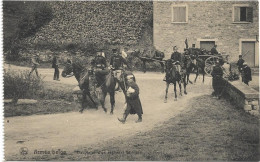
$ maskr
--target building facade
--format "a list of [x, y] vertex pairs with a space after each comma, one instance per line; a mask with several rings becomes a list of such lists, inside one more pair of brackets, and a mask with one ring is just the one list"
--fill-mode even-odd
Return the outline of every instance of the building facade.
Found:
[[244, 59], [248, 62], [249, 66], [254, 67], [259, 67], [259, 34], [258, 1], [164, 1], [166, 2], [155, 1], [153, 4], [153, 25], [154, 29], [153, 36], [154, 46], [159, 50], [165, 52], [166, 58], [170, 58], [170, 54], [173, 52], [172, 47], [176, 45], [179, 47], [179, 51], [183, 53], [185, 46], [185, 40], [187, 37], [189, 48], [194, 44], [196, 48], [203, 48], [210, 50], [216, 43], [218, 52], [230, 55], [229, 60], [233, 62], [238, 60], [238, 55], [242, 54]]

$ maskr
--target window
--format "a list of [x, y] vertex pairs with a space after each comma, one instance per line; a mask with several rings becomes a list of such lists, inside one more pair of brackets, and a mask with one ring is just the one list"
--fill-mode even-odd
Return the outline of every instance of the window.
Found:
[[172, 5], [172, 22], [175, 23], [186, 23], [188, 19], [187, 5]]
[[253, 22], [253, 7], [251, 7], [248, 5], [234, 5], [233, 8], [233, 22], [241, 22], [239, 23], [248, 22]]

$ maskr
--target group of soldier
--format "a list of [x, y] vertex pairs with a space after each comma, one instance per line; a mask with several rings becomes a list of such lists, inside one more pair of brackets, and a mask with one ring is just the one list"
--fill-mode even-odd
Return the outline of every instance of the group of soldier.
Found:
[[[127, 54], [124, 49], [120, 54], [118, 49], [112, 49], [112, 54], [109, 65], [108, 67], [104, 52], [98, 52], [94, 59], [91, 62], [91, 69], [95, 77], [97, 87], [100, 87], [104, 81], [104, 77], [111, 68], [113, 75], [117, 82], [122, 81], [122, 74], [123, 66], [126, 65], [130, 69], [131, 69], [128, 64], [126, 60]], [[137, 122], [142, 122], [142, 116], [143, 112], [141, 103], [139, 97], [139, 88], [135, 81], [135, 77], [132, 75], [126, 75], [126, 85], [127, 83], [126, 99], [127, 101], [125, 111], [122, 118], [117, 120], [125, 124], [126, 119], [129, 114], [137, 114], [138, 118]], [[211, 74], [213, 78], [212, 79], [212, 85], [215, 92], [212, 93], [213, 97], [220, 97], [223, 90], [223, 67], [222, 69], [221, 64], [218, 60], [215, 65]], [[248, 82], [252, 80], [251, 75], [251, 69], [247, 65], [247, 63], [243, 60], [241, 55], [239, 55], [239, 59], [237, 63], [238, 69], [242, 76], [242, 81], [248, 85]], [[173, 52], [171, 55], [171, 59], [174, 65], [179, 66], [183, 69], [183, 59], [182, 55], [178, 50], [177, 46], [173, 46]], [[59, 68], [57, 55], [54, 55], [52, 63], [52, 68], [54, 68], [54, 75], [53, 79], [59, 81]], [[34, 70], [39, 77], [38, 73], [37, 68], [40, 64], [39, 63], [39, 55], [37, 54], [32, 57], [32, 69], [29, 75], [31, 75]], [[214, 46], [210, 52], [219, 54], [216, 49], [217, 46]], [[72, 63], [69, 59], [67, 63]], [[164, 81], [167, 80], [165, 76]], [[115, 90], [119, 90], [119, 87]]]

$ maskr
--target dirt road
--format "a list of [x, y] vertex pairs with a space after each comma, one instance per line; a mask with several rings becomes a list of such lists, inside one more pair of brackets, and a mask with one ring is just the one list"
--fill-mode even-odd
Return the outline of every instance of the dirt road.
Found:
[[[87, 110], [82, 114], [75, 112], [61, 114], [45, 115], [36, 115], [21, 117], [13, 117], [5, 118], [5, 160], [17, 159], [16, 160], [28, 157], [32, 157], [37, 155], [37, 151], [47, 151], [47, 156], [55, 156], [53, 155], [48, 155], [48, 151], [57, 150], [59, 149], [67, 152], [71, 152], [81, 146], [87, 147], [97, 143], [101, 143], [110, 139], [115, 138], [128, 137], [137, 133], [144, 132], [150, 130], [156, 126], [160, 126], [165, 121], [181, 113], [184, 109], [188, 109], [187, 104], [191, 98], [211, 93], [211, 78], [207, 77], [205, 83], [201, 83], [202, 79], [201, 76], [195, 85], [188, 85], [187, 90], [189, 95], [179, 96], [178, 101], [174, 101], [173, 94], [173, 86], [171, 86], [169, 90], [168, 103], [164, 103], [165, 84], [162, 80], [165, 74], [157, 73], [146, 73], [136, 72], [135, 74], [140, 90], [140, 96], [144, 113], [142, 123], [134, 123], [138, 116], [132, 115], [128, 117], [126, 124], [122, 124], [118, 122], [117, 118], [122, 116], [123, 110], [123, 94], [118, 92], [116, 95], [116, 104], [114, 114], [115, 115], [105, 114], [99, 106], [99, 110]], [[39, 69], [39, 71], [44, 77], [44, 81], [52, 81], [53, 69]], [[60, 84], [68, 84], [77, 85], [76, 79], [74, 78], [61, 78]], [[25, 147], [29, 150], [27, 155], [21, 155], [20, 150]], [[110, 108], [109, 97], [107, 97], [106, 102], [107, 107]], [[195, 78], [191, 75], [191, 79]]]

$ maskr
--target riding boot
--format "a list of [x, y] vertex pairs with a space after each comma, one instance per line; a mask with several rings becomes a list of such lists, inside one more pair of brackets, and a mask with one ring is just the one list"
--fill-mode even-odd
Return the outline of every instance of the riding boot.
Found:
[[124, 124], [128, 115], [127, 114], [123, 114], [123, 118], [120, 119], [118, 118], [119, 121]]
[[137, 119], [136, 123], [142, 122], [142, 115], [140, 114], [138, 114], [138, 121]]

